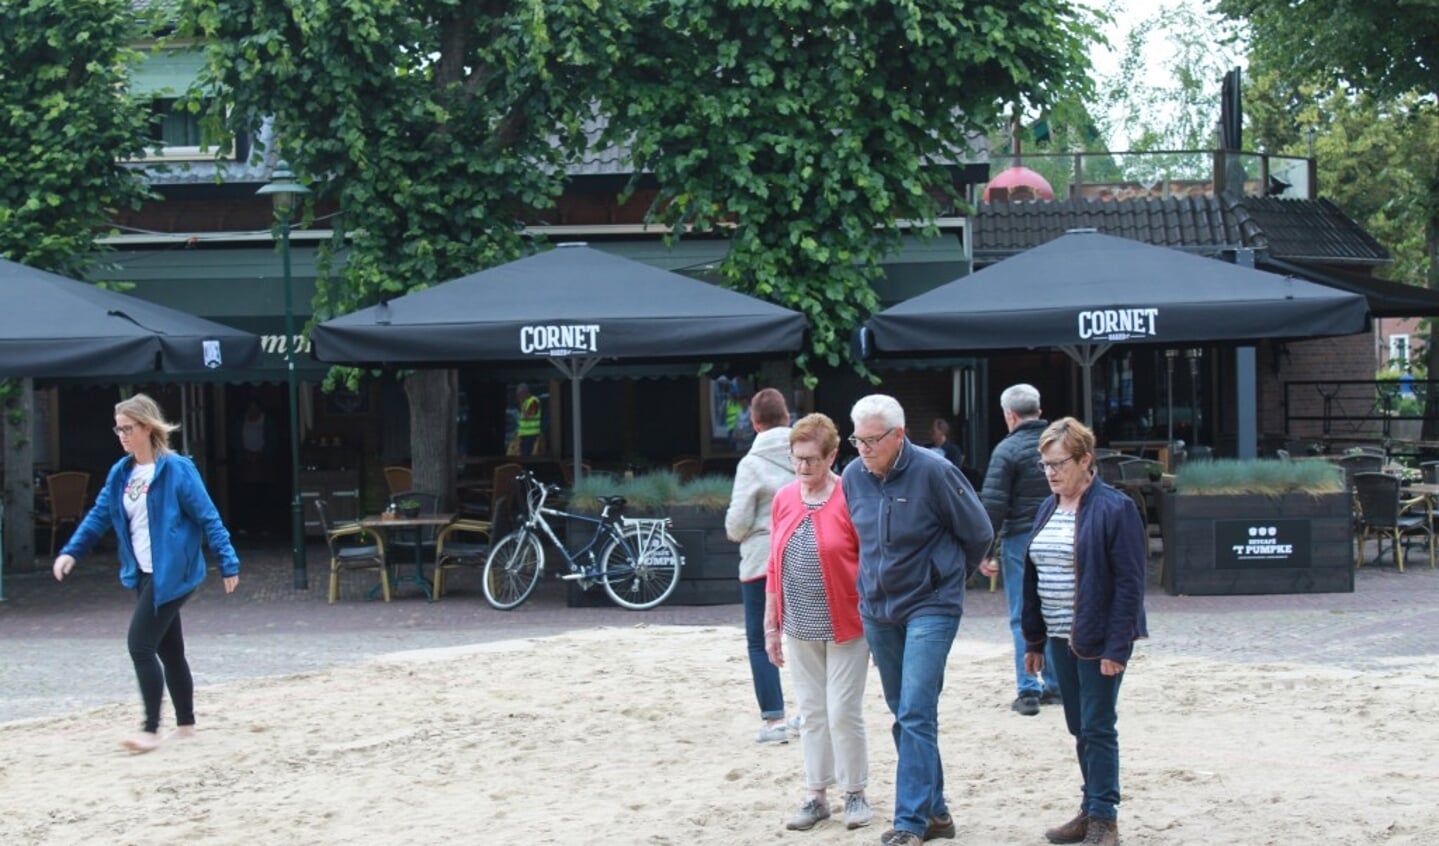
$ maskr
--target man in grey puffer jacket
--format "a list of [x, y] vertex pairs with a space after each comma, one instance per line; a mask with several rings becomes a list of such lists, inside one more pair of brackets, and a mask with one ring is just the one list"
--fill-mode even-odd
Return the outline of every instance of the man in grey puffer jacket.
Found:
[[[1038, 715], [1041, 704], [1057, 704], [1060, 700], [1051, 662], [1047, 662], [1041, 679], [1027, 673], [1024, 666], [1026, 643], [1021, 630], [1022, 591], [1025, 556], [1038, 508], [1052, 493], [1039, 461], [1038, 441], [1047, 424], [1041, 417], [1040, 393], [1029, 384], [1015, 384], [1001, 393], [1000, 404], [1010, 434], [996, 446], [991, 456], [980, 498], [991, 520], [1000, 549], [1003, 582], [1014, 643], [1017, 696], [1010, 709], [1027, 716]], [[980, 573], [992, 576], [996, 569], [992, 557], [982, 563]]]
[[747, 644], [753, 682], [761, 714], [762, 724], [755, 738], [758, 743], [786, 743], [788, 739], [782, 688], [778, 668], [771, 663], [765, 648], [764, 621], [767, 567], [770, 550], [771, 507], [775, 492], [795, 479], [790, 456], [790, 419], [784, 396], [774, 388], [765, 388], [756, 393], [750, 403], [751, 424], [757, 433], [748, 452], [738, 463], [731, 500], [724, 520], [728, 539], [740, 544], [739, 576], [744, 606]]

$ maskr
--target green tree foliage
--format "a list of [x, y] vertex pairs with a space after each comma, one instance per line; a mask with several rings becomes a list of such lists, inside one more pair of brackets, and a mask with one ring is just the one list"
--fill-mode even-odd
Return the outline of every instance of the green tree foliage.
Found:
[[[1358, 182], [1376, 193], [1393, 195], [1396, 190], [1418, 189], [1397, 205], [1389, 217], [1401, 221], [1409, 218], [1398, 206], [1409, 205], [1422, 216], [1423, 275], [1429, 288], [1439, 288], [1439, 152], [1430, 141], [1439, 86], [1434, 70], [1439, 59], [1439, 5], [1429, 2], [1377, 2], [1373, 0], [1332, 0], [1294, 4], [1289, 0], [1217, 0], [1216, 11], [1244, 24], [1251, 51], [1251, 65], [1257, 74], [1273, 74], [1302, 96], [1307, 85], [1317, 98], [1337, 108], [1336, 96], [1352, 97], [1350, 105], [1394, 121], [1407, 132], [1424, 133], [1387, 147], [1405, 152], [1384, 158], [1389, 180], [1366, 174]], [[1428, 373], [1439, 372], [1439, 338], [1432, 327], [1426, 350]], [[1439, 438], [1439, 410], [1431, 406], [1425, 423], [1424, 438]], [[1397, 249], [1414, 240], [1415, 232], [1390, 244]], [[1354, 155], [1346, 146], [1341, 153]]]
[[1250, 76], [1245, 92], [1245, 107], [1249, 128], [1257, 147], [1273, 153], [1309, 156], [1309, 130], [1314, 130], [1313, 146], [1321, 194], [1337, 203], [1391, 251], [1395, 261], [1380, 271], [1385, 277], [1410, 284], [1423, 284], [1429, 264], [1425, 240], [1428, 214], [1426, 174], [1431, 163], [1439, 159], [1439, 113], [1413, 92], [1388, 101], [1368, 93], [1320, 88], [1315, 82], [1294, 82], [1273, 70]]
[[847, 359], [849, 332], [878, 305], [871, 283], [881, 274], [880, 262], [900, 245], [895, 220], [912, 220], [931, 233], [933, 220], [949, 202], [953, 180], [944, 165], [969, 158], [968, 137], [993, 125], [997, 110], [1022, 99], [1041, 106], [1086, 83], [1086, 43], [1097, 36], [1087, 12], [1064, 0], [1024, 2], [743, 0], [645, 2], [623, 44], [607, 98], [611, 135], [634, 150], [636, 170], [653, 174], [661, 189], [653, 218], [676, 227], [726, 230], [733, 244], [722, 271], [729, 285], [801, 311], [810, 319], [813, 358], [833, 366]]
[[469, 0], [350, 0], [346, 2], [298, 4], [281, 0], [189, 0], [183, 32], [211, 45], [213, 63], [207, 98], [234, 123], [253, 125], [273, 115], [281, 153], [299, 174], [311, 176], [317, 195], [338, 201], [350, 246], [342, 277], [321, 286], [317, 315], [330, 316], [519, 257], [526, 246], [517, 226], [528, 209], [548, 207], [564, 188], [565, 167], [583, 149], [596, 79], [613, 58], [604, 54], [607, 10], [624, 5], [593, 0], [530, 0], [510, 4]]
[[[1085, 39], [1094, 36], [1070, 1], [840, 0], [349, 0], [300, 4], [283, 0], [185, 0], [182, 34], [212, 45], [212, 72], [202, 96], [230, 121], [250, 124], [273, 115], [283, 154], [322, 196], [337, 200], [349, 238], [348, 260], [336, 279], [322, 281], [315, 310], [320, 318], [515, 258], [525, 247], [515, 222], [553, 202], [564, 186], [566, 171], [596, 140], [585, 128], [601, 125], [661, 187], [652, 219], [683, 229], [724, 228], [734, 243], [723, 274], [734, 287], [804, 311], [813, 323], [813, 352], [830, 364], [845, 358], [849, 331], [877, 305], [870, 283], [899, 242], [895, 219], [913, 219], [929, 231], [944, 199], [931, 193], [952, 184], [942, 165], [964, 159], [966, 133], [986, 125], [995, 107], [1024, 95], [1039, 103], [1085, 81]], [[418, 396], [411, 377], [411, 407], [432, 409], [424, 421], [411, 416], [416, 479], [425, 480], [422, 464], [450, 462], [439, 431], [454, 415]], [[437, 377], [426, 390], [445, 390]]]
[[[317, 196], [337, 202], [349, 244], [341, 272], [321, 280], [314, 314], [321, 319], [517, 258], [527, 249], [518, 227], [528, 210], [550, 206], [563, 189], [567, 165], [583, 151], [596, 84], [613, 61], [611, 24], [622, 20], [625, 3], [596, 0], [523, 0], [517, 3], [470, 0], [349, 0], [331, 3], [294, 3], [287, 0], [187, 0], [181, 33], [211, 46], [211, 73], [199, 95], [235, 125], [253, 125], [273, 115], [281, 152], [299, 174], [311, 176]], [[417, 485], [429, 490], [449, 490], [453, 467], [454, 375], [440, 371], [420, 371], [405, 380], [411, 409], [412, 459]]]
[[[1233, 27], [1191, 4], [1174, 3], [1156, 7], [1127, 31], [1122, 43], [1116, 46], [1119, 57], [1117, 72], [1099, 82], [1100, 132], [1110, 140], [1111, 148], [1135, 151], [1166, 150], [1205, 150], [1215, 148], [1215, 128], [1220, 116], [1220, 95], [1223, 76], [1240, 60], [1239, 52], [1227, 43], [1233, 39]], [[1209, 164], [1205, 162], [1199, 176], [1208, 175]]]
[[0, 256], [59, 273], [79, 274], [98, 234], [116, 207], [136, 207], [148, 194], [142, 182], [119, 162], [145, 153], [149, 111], [126, 95], [127, 63], [135, 56], [128, 45], [144, 32], [128, 0], [8, 0], [0, 5]]
[[[126, 65], [134, 56], [128, 44], [145, 31], [129, 0], [6, 0], [0, 3], [0, 257], [67, 275], [81, 275], [103, 227], [116, 208], [135, 207], [149, 194], [143, 183], [119, 161], [140, 156], [146, 147], [148, 110], [125, 94]], [[33, 557], [33, 453], [29, 441], [31, 390], [28, 381], [0, 381], [4, 481], [6, 558], [21, 562]]]

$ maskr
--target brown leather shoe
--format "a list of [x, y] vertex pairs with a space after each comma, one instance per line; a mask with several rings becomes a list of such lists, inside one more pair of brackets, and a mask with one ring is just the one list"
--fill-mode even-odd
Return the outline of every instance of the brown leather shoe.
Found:
[[956, 837], [957, 831], [952, 815], [946, 814], [941, 816], [929, 818], [922, 840], [927, 841], [940, 838], [951, 839]]
[[1098, 846], [1118, 846], [1119, 840], [1116, 820], [1096, 817], [1091, 817], [1088, 821], [1088, 829], [1083, 844], [1094, 844]]
[[1046, 830], [1045, 836], [1051, 844], [1068, 844], [1081, 843], [1087, 837], [1089, 817], [1082, 809], [1076, 817], [1060, 826]]

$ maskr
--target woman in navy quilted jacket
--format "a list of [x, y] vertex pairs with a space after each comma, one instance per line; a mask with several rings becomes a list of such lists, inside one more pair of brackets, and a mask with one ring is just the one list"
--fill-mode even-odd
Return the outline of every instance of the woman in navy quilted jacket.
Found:
[[54, 577], [61, 582], [109, 529], [115, 530], [119, 549], [121, 583], [138, 594], [128, 634], [128, 646], [143, 699], [145, 716], [142, 730], [122, 742], [133, 752], [149, 752], [159, 745], [160, 706], [164, 689], [168, 687], [176, 715], [177, 736], [191, 736], [195, 727], [193, 681], [186, 655], [179, 611], [205, 577], [206, 565], [201, 543], [206, 541], [219, 557], [225, 593], [233, 592], [238, 583], [239, 561], [226, 530], [192, 460], [169, 450], [169, 435], [179, 427], [166, 421], [156, 402], [142, 393], [116, 404], [113, 428], [126, 455], [113, 465], [95, 503], [53, 564]]

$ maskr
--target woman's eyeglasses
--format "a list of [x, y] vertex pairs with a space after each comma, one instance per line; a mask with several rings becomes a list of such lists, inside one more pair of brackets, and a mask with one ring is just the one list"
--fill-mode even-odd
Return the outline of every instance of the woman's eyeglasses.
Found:
[[790, 459], [795, 466], [805, 467], [825, 464], [825, 456], [803, 456], [791, 454]]
[[136, 425], [121, 425], [119, 426], [114, 426], [112, 430], [116, 436], [128, 436], [136, 429]]
[[1072, 455], [1058, 461], [1050, 462], [1042, 460], [1037, 462], [1043, 473], [1056, 472], [1067, 463], [1076, 460]]

